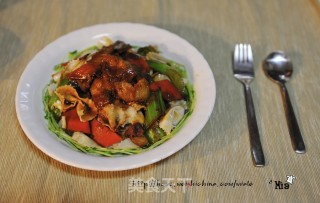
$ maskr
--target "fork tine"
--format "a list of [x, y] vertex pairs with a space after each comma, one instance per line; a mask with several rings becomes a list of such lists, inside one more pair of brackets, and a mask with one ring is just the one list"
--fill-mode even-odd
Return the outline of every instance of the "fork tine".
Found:
[[244, 44], [243, 47], [243, 62], [247, 62], [247, 44]]
[[[233, 54], [234, 60], [233, 62], [234, 74], [237, 74], [237, 77], [240, 76], [243, 78], [244, 76], [247, 77], [252, 77], [252, 80], [254, 76], [253, 65], [253, 54], [252, 49], [250, 44], [242, 43], [238, 43], [240, 44], [236, 44], [235, 47]], [[248, 78], [246, 80], [248, 83]]]
[[236, 44], [234, 52], [234, 62], [238, 62], [239, 60], [239, 46], [240, 45]]
[[249, 43], [247, 52], [248, 54], [248, 62], [253, 62], [253, 56], [251, 46]]
[[243, 63], [252, 63], [253, 59], [252, 49], [250, 44], [244, 44], [240, 43], [235, 45], [234, 56], [234, 62]]
[[243, 52], [243, 44], [240, 44], [239, 47], [239, 62], [243, 62], [243, 55], [244, 57]]

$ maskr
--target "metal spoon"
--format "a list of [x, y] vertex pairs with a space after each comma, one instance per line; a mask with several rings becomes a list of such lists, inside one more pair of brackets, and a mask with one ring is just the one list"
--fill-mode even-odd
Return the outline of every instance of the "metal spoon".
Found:
[[293, 72], [293, 68], [291, 60], [284, 53], [280, 51], [276, 51], [269, 54], [263, 62], [263, 67], [266, 74], [269, 78], [279, 84], [283, 100], [286, 117], [290, 135], [293, 148], [296, 153], [304, 153], [306, 152], [304, 143], [293, 108], [285, 84], [290, 78]]

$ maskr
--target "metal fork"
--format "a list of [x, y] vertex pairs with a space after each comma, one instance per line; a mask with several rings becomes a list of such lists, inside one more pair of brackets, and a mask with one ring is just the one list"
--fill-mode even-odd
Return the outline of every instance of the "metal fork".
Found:
[[247, 118], [248, 122], [249, 134], [252, 157], [255, 166], [265, 166], [265, 161], [263, 151], [261, 144], [255, 113], [253, 101], [250, 87], [250, 83], [253, 81], [254, 77], [253, 58], [251, 46], [248, 44], [237, 44], [235, 47], [233, 65], [234, 77], [238, 79], [244, 86], [246, 102]]

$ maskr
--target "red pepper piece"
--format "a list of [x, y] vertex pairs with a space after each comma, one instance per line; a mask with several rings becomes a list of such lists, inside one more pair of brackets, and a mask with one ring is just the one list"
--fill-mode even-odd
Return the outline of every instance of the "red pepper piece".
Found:
[[159, 80], [161, 81], [152, 82], [149, 87], [151, 91], [156, 91], [160, 89], [162, 93], [163, 98], [168, 101], [180, 100], [184, 98], [183, 97], [180, 91], [168, 80]]
[[73, 132], [81, 132], [89, 134], [91, 133], [90, 126], [89, 122], [82, 122], [79, 117], [75, 108], [72, 109], [67, 111], [63, 113], [66, 119], [66, 129]]
[[122, 141], [122, 138], [115, 132], [106, 126], [105, 126], [97, 120], [95, 119], [94, 118], [91, 122], [91, 126], [93, 138], [97, 143], [104, 147], [108, 147], [112, 145], [121, 141]]

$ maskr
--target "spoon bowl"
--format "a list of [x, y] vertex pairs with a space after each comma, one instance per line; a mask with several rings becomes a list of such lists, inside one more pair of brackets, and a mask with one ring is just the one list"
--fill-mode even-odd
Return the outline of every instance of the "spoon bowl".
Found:
[[275, 51], [277, 52], [273, 52], [267, 56], [267, 57], [264, 61], [263, 67], [265, 72], [269, 78], [276, 82], [284, 83], [288, 81], [292, 75], [293, 69], [292, 63], [290, 59], [286, 56], [284, 52], [280, 51]]
[[282, 96], [288, 127], [292, 145], [296, 153], [305, 153], [305, 147], [303, 139], [294, 112], [285, 83], [290, 79], [293, 72], [293, 66], [291, 60], [286, 56], [284, 52], [280, 51], [276, 51], [269, 54], [263, 62], [263, 68], [265, 73], [270, 79], [279, 84]]

